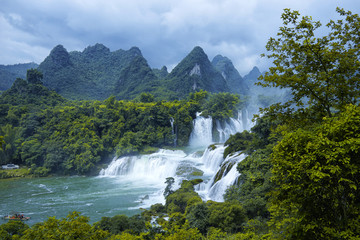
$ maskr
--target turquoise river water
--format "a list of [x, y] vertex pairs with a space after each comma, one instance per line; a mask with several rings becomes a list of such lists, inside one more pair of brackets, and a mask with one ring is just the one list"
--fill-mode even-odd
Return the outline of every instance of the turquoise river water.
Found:
[[[136, 182], [126, 180], [126, 178], [120, 177], [113, 178], [107, 177], [58, 177], [23, 179], [9, 179], [0, 181], [0, 217], [15, 212], [20, 212], [32, 218], [26, 224], [32, 225], [37, 222], [41, 222], [52, 216], [59, 218], [66, 217], [69, 212], [74, 211], [78, 211], [82, 214], [89, 217], [91, 223], [98, 221], [104, 216], [113, 216], [117, 214], [125, 214], [129, 216], [142, 212], [139, 208], [144, 207], [148, 207], [143, 200], [146, 195], [151, 194], [157, 191], [161, 191], [159, 186], [150, 185], [140, 181]], [[0, 220], [0, 224], [5, 223], [5, 220]], [[149, 207], [152, 204], [148, 203]]]

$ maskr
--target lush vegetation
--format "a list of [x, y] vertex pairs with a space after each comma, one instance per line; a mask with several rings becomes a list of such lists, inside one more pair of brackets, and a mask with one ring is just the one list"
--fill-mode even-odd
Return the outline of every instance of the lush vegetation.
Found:
[[360, 197], [359, 192], [359, 129], [360, 109], [358, 105], [359, 91], [359, 27], [360, 19], [358, 15], [340, 9], [336, 9], [344, 19], [336, 22], [332, 21], [327, 25], [330, 29], [329, 34], [315, 39], [314, 31], [321, 26], [319, 22], [313, 22], [310, 17], [299, 18], [299, 12], [286, 10], [282, 16], [285, 26], [281, 27], [277, 38], [270, 38], [266, 48], [273, 53], [267, 56], [274, 59], [274, 66], [262, 79], [261, 85], [279, 87], [289, 89], [292, 97], [289, 101], [273, 105], [263, 110], [264, 116], [260, 118], [251, 133], [245, 132], [234, 135], [225, 143], [228, 147], [224, 155], [246, 152], [249, 156], [238, 165], [238, 170], [241, 174], [237, 186], [230, 187], [225, 194], [226, 201], [238, 201], [242, 203], [254, 225], [253, 231], [257, 238], [266, 239], [357, 239], [360, 233], [359, 222]]
[[[274, 59], [274, 66], [262, 79], [262, 85], [272, 85], [290, 90], [292, 98], [286, 102], [272, 105], [265, 109], [250, 132], [239, 133], [229, 138], [224, 155], [244, 153], [248, 156], [236, 167], [241, 174], [236, 184], [227, 189], [224, 203], [210, 201], [204, 202], [193, 189], [201, 180], [182, 181], [180, 189], [172, 190], [173, 179], [166, 178], [165, 205], [157, 204], [133, 217], [120, 216], [106, 217], [94, 225], [90, 225], [87, 218], [74, 213], [61, 220], [51, 218], [30, 228], [22, 223], [10, 222], [0, 226], [1, 238], [8, 239], [74, 238], [107, 239], [358, 239], [360, 234], [360, 195], [359, 191], [360, 167], [359, 159], [360, 149], [360, 107], [358, 103], [359, 94], [360, 44], [360, 16], [337, 8], [343, 19], [328, 23], [329, 33], [316, 38], [315, 31], [321, 25], [308, 17], [300, 17], [299, 12], [286, 9], [282, 17], [285, 25], [279, 29], [278, 38], [269, 39], [267, 48], [271, 53], [268, 57]], [[206, 92], [198, 92], [190, 95], [189, 101], [157, 102], [124, 102], [110, 98], [102, 102], [61, 102], [54, 107], [41, 109], [35, 113], [30, 111], [19, 114], [19, 109], [9, 104], [1, 107], [8, 111], [1, 117], [4, 123], [10, 124], [3, 132], [4, 138], [3, 149], [14, 135], [14, 154], [34, 164], [42, 156], [51, 156], [51, 152], [45, 154], [34, 151], [52, 141], [59, 145], [65, 137], [71, 143], [62, 147], [66, 158], [74, 162], [60, 163], [59, 167], [70, 166], [67, 170], [86, 169], [87, 163], [76, 157], [85, 154], [95, 157], [107, 152], [108, 145], [104, 143], [110, 139], [119, 139], [113, 144], [122, 153], [139, 152], [147, 145], [167, 144], [170, 117], [177, 121], [181, 118], [184, 125], [178, 126], [184, 137], [195, 112], [206, 109], [213, 116], [219, 118], [229, 116], [226, 108], [221, 103], [227, 99], [231, 106], [238, 103], [235, 97], [221, 94], [208, 96]], [[148, 126], [156, 129], [163, 135], [155, 136], [146, 132]], [[22, 89], [32, 89], [31, 84], [18, 80]], [[63, 117], [72, 125], [78, 124], [76, 130], [62, 122]], [[150, 95], [141, 95], [139, 99], [152, 100]], [[107, 119], [119, 124], [113, 129]], [[89, 147], [80, 140], [85, 137]], [[18, 139], [24, 139], [18, 149]], [[144, 113], [152, 118], [140, 117]], [[111, 132], [122, 128], [125, 131]], [[99, 114], [107, 117], [98, 118]], [[51, 125], [46, 124], [50, 119]]]
[[[232, 115], [239, 102], [239, 97], [228, 93], [211, 95], [203, 91], [192, 93], [187, 100], [167, 102], [163, 101], [155, 101], [153, 95], [144, 92], [132, 101], [119, 101], [113, 96], [103, 101], [67, 101], [53, 91], [50, 91], [42, 85], [43, 74], [35, 69], [29, 69], [27, 76], [27, 80], [17, 79], [11, 88], [3, 93], [0, 98], [0, 108], [2, 109], [0, 119], [1, 124], [0, 133], [4, 141], [0, 154], [0, 164], [14, 163], [26, 166], [32, 170], [34, 174], [42, 176], [48, 173], [69, 174], [96, 174], [98, 170], [98, 165], [111, 159], [114, 154], [121, 155], [136, 154], [162, 147], [173, 147], [175, 137], [177, 146], [187, 145], [189, 136], [192, 130], [192, 121], [196, 116], [196, 112], [201, 111], [211, 103], [215, 104], [208, 114], [218, 119], [226, 118]], [[174, 129], [172, 129], [170, 121], [173, 118]], [[231, 99], [222, 104], [223, 99]]]
[[[44, 74], [44, 85], [54, 90], [62, 96], [68, 99], [77, 100], [104, 100], [113, 95], [118, 99], [127, 100], [133, 99], [142, 93], [150, 93], [155, 96], [155, 100], [171, 100], [186, 99], [189, 93], [198, 91], [202, 89], [213, 93], [224, 92], [228, 92], [230, 88], [220, 72], [222, 69], [216, 70], [209, 60], [207, 56], [200, 47], [195, 47], [192, 52], [179, 63], [169, 75], [166, 67], [160, 69], [151, 69], [146, 60], [142, 55], [140, 50], [134, 47], [127, 51], [119, 50], [111, 53], [108, 48], [101, 44], [87, 47], [83, 52], [68, 52], [63, 46], [59, 45], [54, 48], [49, 55], [40, 65], [38, 69]], [[237, 75], [235, 81], [239, 82], [234, 88], [244, 87], [240, 75], [236, 72]], [[228, 59], [232, 68], [226, 71], [237, 71]], [[191, 72], [196, 65], [199, 70]], [[232, 92], [234, 93], [245, 92], [241, 90]]]

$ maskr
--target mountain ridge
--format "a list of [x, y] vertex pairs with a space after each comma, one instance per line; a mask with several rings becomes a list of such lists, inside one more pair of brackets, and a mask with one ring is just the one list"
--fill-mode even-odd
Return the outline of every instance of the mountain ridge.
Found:
[[38, 66], [38, 70], [44, 74], [43, 82], [45, 86], [55, 91], [67, 99], [78, 100], [103, 100], [111, 96], [115, 96], [119, 99], [134, 99], [143, 92], [153, 94], [157, 100], [165, 99], [169, 100], [186, 98], [190, 92], [202, 90], [215, 93], [220, 92], [229, 92], [244, 95], [248, 94], [248, 83], [253, 84], [242, 77], [228, 58], [217, 54], [211, 62], [201, 46], [194, 47], [169, 73], [165, 65], [160, 69], [152, 69], [138, 47], [132, 47], [128, 50], [121, 49], [113, 51], [101, 43], [96, 43], [95, 45], [86, 47], [83, 51], [68, 51], [61, 45], [55, 46], [44, 60]]
[[221, 55], [217, 55], [213, 58], [212, 62], [213, 66], [219, 71], [227, 82], [231, 92], [240, 94], [245, 95], [246, 95], [249, 90], [249, 88], [235, 67], [230, 59]]
[[208, 57], [201, 47], [196, 46], [169, 74], [166, 79], [168, 88], [176, 93], [176, 96], [180, 97], [187, 94], [192, 91], [201, 90], [199, 89], [205, 90], [211, 92], [229, 92], [229, 88], [225, 80], [218, 71], [215, 70], [215, 69], [209, 60]]

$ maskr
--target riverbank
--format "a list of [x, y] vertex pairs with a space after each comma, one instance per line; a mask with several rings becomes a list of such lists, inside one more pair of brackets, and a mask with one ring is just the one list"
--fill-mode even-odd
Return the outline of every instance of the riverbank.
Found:
[[26, 178], [41, 177], [45, 177], [49, 176], [49, 172], [48, 169], [42, 167], [36, 168], [29, 168], [25, 166], [22, 166], [18, 169], [1, 169], [0, 172], [0, 179], [19, 178]]

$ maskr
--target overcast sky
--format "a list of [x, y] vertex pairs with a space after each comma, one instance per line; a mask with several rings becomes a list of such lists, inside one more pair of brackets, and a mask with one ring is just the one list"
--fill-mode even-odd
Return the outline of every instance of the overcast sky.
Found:
[[170, 69], [178, 63], [196, 46], [202, 47], [211, 61], [215, 55], [220, 54], [231, 59], [242, 76], [246, 74], [256, 65], [263, 71], [270, 65], [269, 61], [260, 57], [260, 53], [265, 53], [265, 45], [270, 36], [275, 36], [282, 23], [280, 18], [284, 8], [289, 8], [300, 11], [302, 15], [312, 16], [314, 20], [320, 20], [324, 25], [331, 19], [339, 19], [336, 8], [338, 6], [358, 14], [360, 10], [360, 0], [173, 0], [0, 0], [0, 64], [10, 64], [32, 62], [41, 63], [55, 45], [61, 44], [69, 51], [81, 51], [88, 46], [101, 43], [108, 47], [113, 51], [120, 49], [127, 50], [133, 46], [139, 47], [152, 68], [159, 68], [165, 65]]

